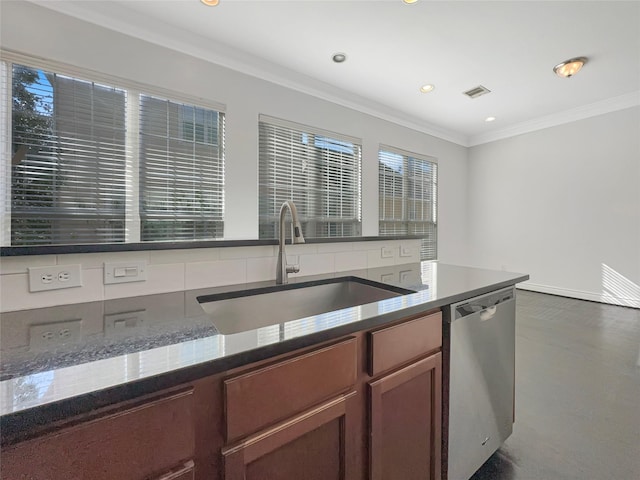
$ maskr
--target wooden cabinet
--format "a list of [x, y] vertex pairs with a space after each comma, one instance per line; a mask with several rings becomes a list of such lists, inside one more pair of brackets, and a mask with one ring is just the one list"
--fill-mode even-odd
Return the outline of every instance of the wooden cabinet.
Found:
[[441, 464], [440, 459], [441, 445], [441, 352], [423, 359], [370, 383], [370, 480], [439, 480], [441, 476]]
[[225, 480], [291, 480], [295, 479], [316, 480], [344, 480], [354, 478], [354, 459], [355, 435], [353, 429], [355, 391], [330, 401], [257, 434], [251, 436], [238, 443], [223, 450]]
[[289, 480], [293, 479], [320, 480], [345, 480], [354, 478], [354, 458], [356, 394], [353, 390], [357, 377], [358, 344], [356, 338], [350, 337], [341, 341], [225, 380], [225, 412], [227, 441], [231, 443], [223, 449], [225, 480]]
[[369, 351], [368, 370], [371, 375], [384, 375], [368, 383], [369, 393], [369, 480], [441, 480], [442, 378], [442, 325], [441, 312], [430, 315], [423, 316], [369, 333]]
[[2, 480], [115, 480], [143, 480], [147, 479], [170, 480], [193, 478], [195, 447], [195, 435], [193, 414], [193, 389], [164, 394], [124, 408], [118, 406], [91, 418], [85, 418], [46, 435], [3, 449], [2, 454]]
[[351, 389], [356, 382], [357, 374], [357, 342], [355, 338], [349, 337], [337, 343], [303, 352], [286, 359], [242, 374], [224, 381], [226, 438], [227, 442], [232, 442], [278, 422], [282, 421]]
[[194, 462], [191, 460], [157, 477], [152, 480], [195, 480], [195, 467]]

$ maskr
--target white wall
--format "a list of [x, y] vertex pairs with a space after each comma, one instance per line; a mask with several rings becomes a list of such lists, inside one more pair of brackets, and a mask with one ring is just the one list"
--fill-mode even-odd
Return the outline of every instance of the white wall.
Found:
[[530, 273], [531, 278], [524, 288], [574, 297], [640, 307], [640, 106], [469, 148], [469, 184], [468, 207], [469, 229], [469, 263], [476, 266]]
[[378, 185], [377, 160], [378, 144], [383, 143], [410, 151], [434, 156], [439, 160], [440, 184], [439, 212], [442, 222], [439, 226], [440, 257], [444, 260], [456, 260], [463, 254], [466, 200], [453, 190], [458, 186], [466, 186], [466, 169], [467, 151], [465, 147], [305, 94], [137, 39], [24, 2], [3, 2], [0, 29], [0, 44], [3, 48], [58, 61], [146, 84], [226, 104], [226, 172], [228, 189], [226, 196], [225, 237], [229, 239], [258, 238], [257, 154], [258, 150], [257, 118], [261, 113], [363, 139], [363, 236], [378, 235]]
[[[375, 236], [378, 232], [378, 177], [377, 154], [380, 143], [436, 157], [439, 163], [439, 195], [438, 256], [440, 260], [452, 263], [464, 263], [466, 256], [466, 221], [467, 151], [465, 147], [296, 91], [207, 62], [185, 54], [137, 39], [25, 2], [2, 2], [0, 20], [0, 47], [18, 52], [64, 63], [121, 78], [226, 104], [226, 191], [225, 234], [226, 239], [250, 239], [258, 237], [258, 195], [257, 191], [258, 117], [260, 113], [360, 138], [363, 142], [363, 236]], [[24, 257], [22, 261], [11, 260], [11, 276], [33, 261], [40, 264], [42, 259]], [[66, 262], [65, 256], [54, 256], [53, 262]], [[116, 261], [125, 254], [110, 254], [111, 261]], [[16, 286], [5, 278], [2, 284], [6, 288]], [[24, 282], [21, 278], [18, 289], [23, 294]]]

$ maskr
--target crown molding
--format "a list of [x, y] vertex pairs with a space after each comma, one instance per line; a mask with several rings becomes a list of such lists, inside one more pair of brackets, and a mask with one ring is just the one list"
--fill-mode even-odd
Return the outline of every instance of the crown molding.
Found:
[[551, 127], [569, 123], [588, 118], [608, 113], [633, 107], [640, 105], [640, 90], [634, 92], [578, 107], [551, 115], [541, 117], [528, 121], [519, 123], [504, 129], [494, 131], [473, 136], [470, 137], [468, 146], [471, 147]]
[[114, 9], [127, 8], [116, 2], [60, 2], [48, 0], [28, 0], [29, 2], [50, 10], [104, 27], [111, 30], [210, 62], [214, 64], [346, 107], [465, 147], [469, 146], [467, 135], [432, 124], [418, 118], [406, 114], [392, 107], [343, 90], [311, 77], [277, 65], [228, 45], [214, 44], [199, 35], [181, 30], [161, 21], [144, 17], [137, 12], [130, 10], [114, 15]]

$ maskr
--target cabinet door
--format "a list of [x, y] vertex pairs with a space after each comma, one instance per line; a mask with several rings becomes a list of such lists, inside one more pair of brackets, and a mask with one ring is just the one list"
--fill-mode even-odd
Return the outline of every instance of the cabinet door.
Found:
[[195, 472], [194, 463], [192, 459], [179, 466], [163, 474], [158, 477], [154, 477], [153, 480], [195, 480]]
[[316, 480], [344, 480], [354, 478], [354, 468], [353, 464], [355, 435], [353, 430], [355, 399], [355, 391], [345, 396], [341, 396], [269, 429], [251, 436], [235, 445], [223, 449], [225, 480], [289, 480], [293, 479]]
[[2, 450], [2, 480], [139, 480], [158, 477], [157, 472], [171, 472], [176, 465], [182, 466], [195, 455], [195, 442], [193, 408], [193, 388], [165, 393], [133, 406], [115, 405], [113, 411], [59, 430], [47, 435], [17, 444]]
[[441, 353], [437, 353], [370, 383], [370, 480], [439, 480], [441, 476]]

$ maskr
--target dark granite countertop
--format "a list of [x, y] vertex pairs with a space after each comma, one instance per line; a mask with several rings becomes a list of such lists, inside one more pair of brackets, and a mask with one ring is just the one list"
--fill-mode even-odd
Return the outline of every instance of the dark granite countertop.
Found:
[[[219, 334], [211, 318], [205, 314], [195, 298], [199, 296], [273, 285], [273, 281], [170, 293], [12, 312], [0, 314], [2, 332], [0, 398], [4, 442], [26, 419], [38, 423], [84, 411], [88, 408], [117, 401], [247, 364], [418, 313], [447, 305], [527, 280], [529, 275], [442, 264], [435, 261], [384, 268], [338, 273], [334, 277], [353, 276], [392, 284], [417, 292], [384, 300], [231, 335]], [[56, 341], [41, 336], [43, 328], [48, 331], [64, 332]], [[295, 282], [309, 281], [309, 277], [298, 277]]]

